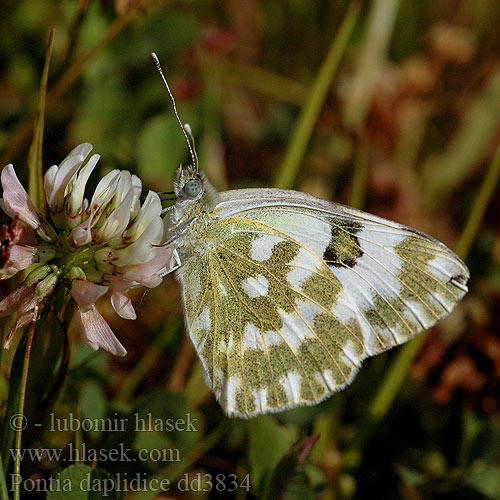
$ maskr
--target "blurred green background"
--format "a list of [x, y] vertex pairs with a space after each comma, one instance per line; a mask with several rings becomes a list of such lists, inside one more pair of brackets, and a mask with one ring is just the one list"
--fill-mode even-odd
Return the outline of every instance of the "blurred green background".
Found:
[[[103, 301], [101, 309], [130, 354], [120, 360], [75, 344], [67, 380], [52, 409], [57, 418], [125, 418], [132, 424], [134, 414], [162, 419], [194, 416], [198, 431], [41, 432], [28, 428], [24, 435], [25, 448], [67, 448], [69, 442], [85, 442], [89, 448], [114, 449], [122, 444], [137, 453], [144, 449], [179, 450], [170, 460], [124, 461], [98, 460], [96, 465], [111, 475], [172, 480], [173, 488], [162, 494], [151, 491], [112, 493], [106, 498], [245, 499], [500, 499], [500, 339], [499, 334], [500, 264], [498, 161], [493, 161], [500, 142], [500, 5], [497, 0], [379, 0], [363, 1], [280, 0], [164, 1], [130, 0], [101, 1], [3, 0], [0, 9], [0, 156], [3, 165], [12, 161], [22, 181], [27, 182], [26, 164], [49, 30], [55, 27], [55, 41], [49, 76], [43, 159], [45, 168], [60, 162], [75, 145], [88, 140], [101, 155], [100, 175], [115, 167], [138, 173], [147, 188], [168, 192], [178, 163], [189, 161], [188, 151], [161, 80], [149, 59], [149, 52], [157, 52], [176, 99], [182, 121], [191, 123], [202, 167], [218, 189], [267, 186], [291, 187], [364, 209], [426, 231], [460, 253], [471, 269], [470, 292], [454, 313], [418, 341], [367, 361], [351, 386], [317, 406], [247, 420], [227, 419], [203, 382], [199, 363], [184, 330], [178, 285], [172, 275], [150, 293], [135, 322], [120, 321]], [[22, 461], [23, 478], [46, 479], [61, 472], [71, 462], [44, 458]], [[36, 415], [36, 403], [49, 385], [41, 366], [30, 371], [28, 417]], [[5, 409], [11, 353], [3, 351], [0, 378], [0, 399]], [[44, 491], [25, 491], [21, 498], [47, 498]], [[52, 492], [49, 499], [70, 498], [72, 494]], [[182, 478], [192, 481], [185, 492], [176, 481]]]

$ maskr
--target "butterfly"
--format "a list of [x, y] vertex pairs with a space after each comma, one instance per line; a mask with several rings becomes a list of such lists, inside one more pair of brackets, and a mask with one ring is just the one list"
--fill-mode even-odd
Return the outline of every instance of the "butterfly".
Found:
[[167, 216], [167, 226], [178, 266], [177, 277], [181, 285], [187, 330], [201, 361], [206, 382], [228, 415], [247, 417], [317, 403], [350, 383], [364, 359], [403, 343], [449, 314], [467, 291], [468, 269], [462, 261], [442, 243], [419, 231], [352, 208], [329, 202], [301, 192], [277, 189], [247, 189], [218, 192], [195, 167], [179, 167], [174, 185], [176, 201]]
[[[305, 193], [279, 189], [246, 189], [217, 192], [197, 166], [197, 159], [188, 140], [194, 166], [179, 167], [174, 183], [175, 204], [166, 211], [167, 239], [173, 248], [176, 275], [181, 285], [186, 328], [200, 359], [206, 383], [229, 416], [247, 417], [317, 403], [351, 383], [364, 359], [407, 341], [449, 314], [466, 293], [469, 271], [461, 259], [443, 244], [422, 232], [346, 206], [326, 201]], [[179, 121], [186, 138], [186, 127]]]

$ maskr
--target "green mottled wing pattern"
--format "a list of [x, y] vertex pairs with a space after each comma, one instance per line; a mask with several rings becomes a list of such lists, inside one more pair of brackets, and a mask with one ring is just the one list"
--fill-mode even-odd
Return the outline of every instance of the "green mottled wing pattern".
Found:
[[[191, 259], [181, 268], [186, 318], [190, 336], [201, 359], [207, 381], [224, 408], [231, 414], [247, 416], [317, 401], [336, 389], [348, 383], [355, 373], [363, 354], [362, 334], [355, 322], [344, 324], [331, 312], [341, 292], [341, 285], [322, 260], [296, 241], [269, 227], [250, 220], [232, 218], [218, 221], [209, 228], [204, 236], [214, 246], [201, 256]], [[291, 285], [287, 276], [300, 269], [310, 275], [299, 285]]]
[[466, 292], [467, 269], [453, 253], [437, 241], [413, 230], [357, 211], [344, 212], [324, 203], [327, 209], [288, 205], [279, 200], [270, 206], [249, 206], [234, 215], [222, 217], [209, 226], [202, 235], [206, 250], [190, 257], [178, 271], [181, 284], [189, 334], [200, 357], [207, 382], [228, 414], [245, 417], [317, 402], [343, 387], [352, 380], [363, 359], [407, 340], [448, 314]]

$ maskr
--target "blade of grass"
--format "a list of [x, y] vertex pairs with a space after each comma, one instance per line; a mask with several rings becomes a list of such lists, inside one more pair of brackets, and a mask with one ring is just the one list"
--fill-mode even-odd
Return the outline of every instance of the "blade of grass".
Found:
[[[352, 447], [345, 454], [345, 463], [347, 467], [354, 467], [358, 465], [364, 445], [379, 422], [385, 417], [405, 380], [412, 364], [425, 340], [428, 332], [424, 332], [400, 348], [379, 387], [368, 409], [367, 415], [357, 434]], [[456, 248], [457, 253], [462, 259], [466, 258], [472, 242], [478, 233], [482, 219], [488, 204], [499, 181], [500, 175], [500, 144], [489, 166], [487, 174], [477, 195], [465, 226]]]
[[463, 120], [446, 149], [440, 155], [431, 155], [424, 163], [422, 173], [422, 187], [421, 191], [429, 203], [447, 196], [459, 185], [463, 184], [471, 175], [486, 155], [489, 146], [495, 139], [500, 121], [500, 67], [491, 74], [486, 84], [474, 98], [465, 111]]
[[286, 149], [284, 159], [274, 180], [274, 186], [287, 189], [292, 187], [302, 161], [315, 124], [331, 84], [355, 26], [360, 12], [360, 4], [356, 1], [351, 3], [340, 28], [331, 45], [328, 53], [319, 71], [309, 92], [303, 108], [297, 121]]
[[465, 258], [469, 251], [474, 239], [476, 236], [487, 207], [495, 189], [499, 183], [500, 175], [500, 144], [496, 151], [492, 162], [478, 194], [463, 231], [456, 246], [456, 252], [461, 258]]
[[252, 64], [223, 60], [221, 63], [225, 81], [233, 85], [243, 86], [261, 93], [276, 100], [299, 106], [303, 105], [306, 98], [306, 89], [304, 85], [292, 79]]
[[9, 499], [6, 480], [5, 473], [3, 466], [3, 462], [0, 456], [0, 500], [9, 500]]
[[364, 124], [382, 64], [385, 59], [400, 3], [400, 0], [375, 0], [371, 4], [365, 38], [361, 48], [361, 56], [344, 107], [344, 120], [347, 127], [356, 132], [360, 130]]
[[290, 486], [299, 466], [303, 464], [320, 438], [320, 435], [305, 438], [300, 441], [291, 447], [290, 451], [283, 457], [275, 468], [269, 484], [261, 499], [266, 500], [275, 500], [273, 499], [284, 500], [287, 496], [287, 492], [291, 490]]
[[29, 194], [35, 206], [39, 212], [43, 212], [46, 204], [45, 195], [43, 185], [42, 158], [45, 109], [45, 105], [48, 75], [53, 46], [55, 29], [52, 28], [49, 35], [48, 44], [40, 85], [38, 105], [34, 122], [33, 137], [29, 152], [28, 162], [29, 174]]

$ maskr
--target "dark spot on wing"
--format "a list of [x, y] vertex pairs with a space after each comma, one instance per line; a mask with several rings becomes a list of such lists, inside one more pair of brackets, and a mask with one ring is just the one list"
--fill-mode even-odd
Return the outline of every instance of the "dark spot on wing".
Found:
[[347, 221], [334, 219], [329, 222], [332, 224], [331, 231], [331, 239], [323, 254], [323, 259], [327, 265], [335, 267], [354, 267], [358, 258], [362, 257], [364, 252], [361, 248], [356, 234], [362, 230], [362, 225], [354, 221]]

